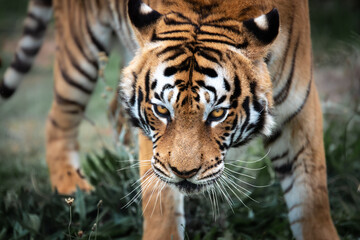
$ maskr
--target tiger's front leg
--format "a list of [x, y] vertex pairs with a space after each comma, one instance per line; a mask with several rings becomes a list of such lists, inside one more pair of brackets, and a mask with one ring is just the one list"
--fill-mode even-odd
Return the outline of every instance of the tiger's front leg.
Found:
[[[83, 78], [83, 79], [76, 78], [76, 72], [66, 62], [69, 53], [57, 51], [54, 69], [55, 86], [54, 87], [54, 98], [52, 106], [48, 116], [46, 128], [46, 156], [52, 187], [62, 194], [70, 194], [75, 192], [77, 187], [83, 190], [88, 191], [92, 189], [85, 179], [80, 170], [79, 147], [77, 140], [79, 127], [82, 120], [85, 108], [95, 83], [91, 83], [90, 79]], [[79, 83], [82, 79], [89, 82], [87, 85]]]
[[300, 239], [317, 240], [321, 239], [326, 240], [339, 239], [331, 218], [329, 205], [325, 157], [323, 143], [321, 110], [315, 85], [311, 80], [308, 85], [307, 90], [302, 97], [300, 106], [291, 114], [287, 115], [282, 124], [268, 141], [268, 145], [271, 147], [270, 158], [276, 172], [280, 180], [288, 210], [288, 215], [291, 229], [296, 239]]
[[152, 157], [152, 142], [140, 133], [139, 138], [140, 151], [139, 149], [140, 167], [140, 177], [142, 177], [142, 203], [144, 220], [143, 227], [143, 240], [166, 240], [173, 239], [171, 240], [184, 239], [185, 218], [184, 211], [183, 195], [176, 190], [172, 189], [169, 185], [161, 181], [154, 173], [151, 168], [151, 165], [149, 161]]

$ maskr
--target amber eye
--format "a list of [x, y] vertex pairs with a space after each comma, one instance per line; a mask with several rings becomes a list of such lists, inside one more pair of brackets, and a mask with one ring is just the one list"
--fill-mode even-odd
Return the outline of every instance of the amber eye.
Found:
[[218, 121], [222, 119], [225, 115], [227, 110], [223, 108], [218, 108], [220, 109], [216, 109], [211, 112], [208, 118], [208, 121]]
[[167, 118], [170, 116], [170, 113], [168, 109], [167, 108], [160, 105], [155, 105], [154, 107], [155, 111], [158, 115], [162, 117]]

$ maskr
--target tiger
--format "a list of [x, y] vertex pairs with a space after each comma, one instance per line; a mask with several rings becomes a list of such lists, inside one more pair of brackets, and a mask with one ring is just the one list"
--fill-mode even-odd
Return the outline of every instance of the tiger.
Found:
[[[55, 15], [56, 47], [54, 70], [54, 98], [46, 125], [46, 156], [53, 188], [64, 194], [72, 194], [77, 187], [89, 192], [92, 188], [80, 172], [79, 157], [78, 128], [97, 80], [99, 67], [98, 53], [110, 53], [114, 36], [135, 56], [123, 70], [119, 95], [114, 100], [125, 107], [133, 124], [140, 129], [139, 138], [140, 175], [142, 179], [144, 219], [143, 239], [183, 239], [185, 221], [184, 210], [184, 195], [197, 194], [216, 184], [224, 170], [225, 156], [230, 148], [243, 146], [256, 136], [262, 136], [265, 147], [270, 148], [269, 157], [280, 182], [288, 210], [288, 216], [293, 236], [297, 239], [339, 239], [330, 214], [322, 133], [322, 117], [318, 94], [313, 78], [312, 49], [310, 37], [309, 8], [307, 0], [226, 0], [94, 0], [90, 1], [72, 0], [30, 0], [23, 36], [18, 45], [13, 62], [6, 71], [0, 86], [1, 99], [5, 100], [13, 94], [25, 75], [30, 69], [43, 40], [47, 24]], [[161, 207], [151, 196], [156, 187], [148, 182], [149, 178], [154, 178], [163, 183]], [[142, 164], [150, 160], [151, 164]]]

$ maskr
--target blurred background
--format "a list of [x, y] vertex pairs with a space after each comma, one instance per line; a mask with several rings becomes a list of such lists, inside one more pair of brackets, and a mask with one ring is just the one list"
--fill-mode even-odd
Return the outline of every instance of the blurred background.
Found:
[[[52, 101], [52, 67], [55, 49], [54, 36], [54, 25], [52, 21], [48, 29], [45, 41], [32, 70], [13, 97], [0, 107], [0, 239], [90, 239], [97, 234], [98, 239], [139, 239], [141, 235], [141, 214], [138, 200], [125, 210], [121, 208], [129, 199], [121, 199], [133, 188], [131, 184], [137, 179], [137, 168], [131, 168], [125, 177], [120, 177], [117, 170], [130, 165], [124, 161], [131, 157], [136, 158], [136, 149], [125, 149], [114, 144], [112, 128], [108, 122], [106, 113], [112, 93], [106, 90], [108, 86], [115, 89], [119, 76], [119, 66], [123, 63], [117, 49], [112, 52], [105, 74], [105, 81], [100, 81], [86, 112], [86, 118], [81, 125], [80, 134], [81, 152], [87, 175], [97, 190], [89, 195], [77, 192], [71, 227], [69, 228], [69, 209], [61, 196], [51, 193], [44, 153], [44, 129], [46, 117]], [[360, 239], [360, 57], [360, 0], [326, 0], [320, 1], [310, 0], [310, 10], [315, 70], [315, 78], [321, 98], [324, 117], [324, 134], [326, 154], [328, 165], [328, 178], [332, 216], [342, 239]], [[292, 239], [286, 215], [286, 210], [279, 186], [271, 169], [267, 167], [252, 174], [257, 176], [255, 183], [259, 185], [271, 183], [271, 187], [263, 189], [250, 189], [253, 198], [259, 200], [262, 204], [244, 201], [250, 208], [244, 207], [239, 200], [234, 203], [234, 214], [224, 199], [219, 202], [220, 212], [213, 218], [214, 207], [206, 200], [200, 198], [186, 199], [187, 223], [185, 228], [187, 239]], [[23, 20], [26, 15], [27, 0], [6, 1], [0, 0], [0, 56], [2, 60], [0, 77], [11, 62], [17, 41], [21, 37]], [[243, 151], [243, 159], [258, 159], [266, 154], [258, 140]], [[260, 165], [255, 167], [269, 166], [269, 162], [266, 158]], [[100, 199], [104, 200], [104, 204], [100, 209], [97, 203]], [[96, 221], [98, 229], [91, 229]], [[82, 238], [79, 233], [80, 230], [85, 231]]]

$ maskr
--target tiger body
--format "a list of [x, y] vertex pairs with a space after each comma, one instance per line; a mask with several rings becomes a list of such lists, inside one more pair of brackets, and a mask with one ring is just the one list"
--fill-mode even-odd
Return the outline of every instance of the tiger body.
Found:
[[[323, 147], [321, 110], [315, 85], [313, 81], [310, 30], [307, 0], [295, 1], [188, 0], [130, 1], [102, 0], [93, 1], [67, 0], [33, 0], [30, 4], [23, 37], [11, 66], [7, 71], [0, 86], [1, 98], [9, 98], [20, 82], [23, 75], [29, 71], [32, 61], [40, 47], [52, 7], [56, 21], [56, 52], [54, 68], [54, 99], [47, 122], [47, 159], [52, 184], [60, 193], [72, 193], [77, 185], [84, 190], [92, 190], [82, 175], [79, 168], [77, 134], [86, 106], [95, 87], [99, 68], [98, 57], [101, 52], [110, 53], [112, 36], [116, 35], [135, 56], [123, 73], [121, 84], [121, 101], [127, 109], [134, 123], [144, 131], [139, 137], [140, 147], [140, 162], [151, 159], [151, 164], [141, 164], [140, 173], [143, 179], [144, 239], [182, 239], [185, 221], [183, 211], [183, 196], [179, 191], [186, 194], [201, 191], [221, 177], [224, 166], [224, 159], [229, 148], [243, 145], [257, 135], [265, 135], [264, 144], [270, 148], [269, 155], [281, 183], [289, 213], [289, 219], [292, 231], [296, 239], [338, 239], [330, 214], [327, 191], [325, 158]], [[162, 189], [162, 207], [151, 196], [159, 185]], [[156, 184], [150, 184], [150, 178], [157, 178]], [[140, 49], [133, 40], [135, 34]]]

